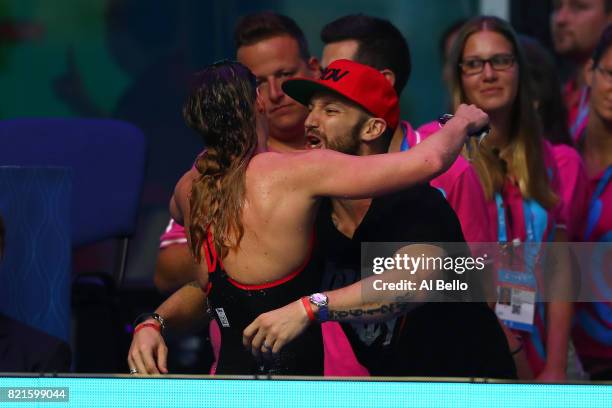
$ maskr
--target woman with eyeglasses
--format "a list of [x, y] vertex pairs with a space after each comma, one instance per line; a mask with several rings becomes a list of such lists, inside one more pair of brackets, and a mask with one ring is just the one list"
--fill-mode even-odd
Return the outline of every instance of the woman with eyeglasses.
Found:
[[[612, 26], [607, 26], [595, 50], [587, 71], [586, 80], [590, 90], [589, 113], [587, 125], [577, 145], [583, 157], [589, 178], [589, 202], [583, 239], [590, 242], [612, 242]], [[573, 331], [574, 344], [586, 371], [591, 375], [592, 380], [612, 380], [612, 302], [581, 303], [576, 306], [576, 325]], [[610, 259], [603, 257], [591, 271], [594, 281], [603, 283], [598, 289], [599, 295], [610, 299], [609, 294], [612, 289], [604, 275], [610, 273]]]
[[[528, 251], [546, 241], [566, 241], [566, 235], [561, 217], [560, 194], [558, 173], [550, 144], [543, 139], [530, 88], [529, 72], [516, 34], [508, 23], [496, 17], [479, 16], [467, 22], [459, 33], [448, 61], [453, 68], [450, 83], [453, 106], [463, 103], [475, 104], [490, 116], [491, 134], [480, 144], [473, 143], [469, 157], [478, 174], [488, 201], [489, 223], [499, 243]], [[520, 378], [533, 378], [543, 381], [560, 381], [565, 379], [569, 333], [572, 309], [568, 302], [533, 302], [540, 294], [538, 285], [520, 288], [513, 284], [508, 276], [533, 270], [534, 264], [526, 260], [522, 266], [524, 270], [504, 274], [498, 270], [497, 281], [498, 287], [506, 287], [526, 298], [525, 303], [497, 304], [496, 311], [502, 321], [513, 333], [508, 332], [509, 345], [514, 354]]]

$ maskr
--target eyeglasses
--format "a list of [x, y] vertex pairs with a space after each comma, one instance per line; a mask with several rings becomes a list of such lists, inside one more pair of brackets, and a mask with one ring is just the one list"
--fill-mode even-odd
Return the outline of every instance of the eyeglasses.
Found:
[[600, 66], [595, 67], [595, 68], [608, 83], [612, 83], [612, 70], [600, 67]]
[[515, 62], [515, 57], [511, 54], [497, 54], [488, 59], [474, 58], [470, 58], [463, 61], [459, 64], [464, 74], [469, 75], [478, 74], [482, 72], [486, 63], [489, 63], [493, 70], [500, 71], [507, 70], [513, 66]]

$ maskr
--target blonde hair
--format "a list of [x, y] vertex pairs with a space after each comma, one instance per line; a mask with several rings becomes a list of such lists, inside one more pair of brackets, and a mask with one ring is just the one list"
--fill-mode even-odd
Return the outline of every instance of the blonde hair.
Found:
[[[551, 187], [549, 176], [543, 158], [543, 139], [540, 123], [533, 104], [531, 81], [527, 64], [517, 36], [509, 24], [503, 20], [493, 16], [479, 16], [470, 20], [462, 27], [454, 43], [449, 60], [451, 68], [450, 92], [455, 109], [462, 103], [469, 103], [462, 86], [462, 74], [460, 64], [465, 45], [470, 35], [483, 31], [492, 31], [500, 34], [512, 44], [518, 69], [519, 81], [518, 92], [512, 108], [510, 136], [508, 145], [498, 152], [488, 146], [485, 140], [480, 147], [475, 140], [470, 140], [472, 151], [476, 152], [472, 162], [478, 174], [487, 199], [492, 199], [495, 193], [501, 190], [508, 174], [512, 175], [517, 181], [523, 197], [527, 199], [534, 199], [547, 209], [553, 208], [560, 200]], [[509, 161], [512, 167], [506, 166]]]

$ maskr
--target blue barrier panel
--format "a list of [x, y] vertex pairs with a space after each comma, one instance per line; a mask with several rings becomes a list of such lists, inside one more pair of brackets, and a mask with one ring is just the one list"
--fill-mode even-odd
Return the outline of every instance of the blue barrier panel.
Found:
[[4, 257], [0, 264], [0, 311], [13, 318], [65, 341], [69, 341], [70, 327], [70, 287], [71, 255], [70, 220], [72, 171], [66, 168], [56, 167], [32, 167], [0, 166], [0, 214], [4, 220], [6, 232], [6, 245]]
[[[368, 381], [301, 379], [264, 380], [246, 379], [219, 379], [192, 377], [139, 378], [124, 376], [99, 378], [73, 377], [69, 378], [45, 377], [20, 378], [16, 377], [0, 377], [0, 388], [6, 395], [6, 387], [35, 387], [39, 390], [66, 387], [68, 402], [46, 402], [27, 406], [62, 407], [130, 407], [215, 407], [289, 407], [294, 408], [331, 407], [347, 407], [356, 408], [387, 407], [391, 408], [406, 407], [509, 407], [555, 407], [571, 407], [608, 408], [612, 406], [612, 385], [568, 384], [560, 385], [544, 384], [411, 381], [372, 380]], [[0, 402], [0, 406], [18, 406], [14, 403]]]

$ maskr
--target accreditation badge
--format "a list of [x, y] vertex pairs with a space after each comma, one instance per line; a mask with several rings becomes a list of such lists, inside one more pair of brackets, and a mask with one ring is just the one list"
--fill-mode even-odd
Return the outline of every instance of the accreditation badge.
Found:
[[499, 279], [498, 284], [498, 301], [496, 305], [495, 311], [498, 317], [508, 328], [531, 332], [534, 330], [534, 322], [536, 295], [536, 291], [535, 287], [526, 286], [524, 283], [526, 273], [506, 270], [500, 270], [498, 274]]
[[[500, 259], [502, 261], [498, 268], [497, 279], [497, 293], [498, 299], [495, 310], [498, 317], [509, 328], [533, 333], [537, 287], [537, 281], [533, 269], [535, 259], [529, 246], [510, 247]], [[515, 256], [518, 252], [522, 256]]]

